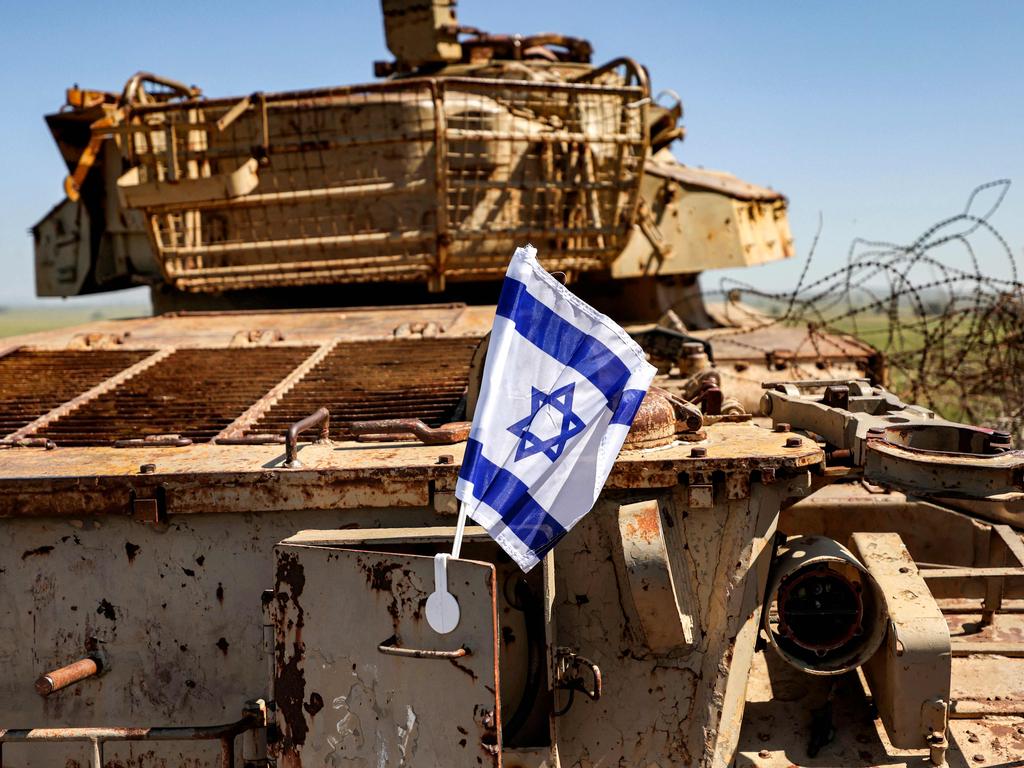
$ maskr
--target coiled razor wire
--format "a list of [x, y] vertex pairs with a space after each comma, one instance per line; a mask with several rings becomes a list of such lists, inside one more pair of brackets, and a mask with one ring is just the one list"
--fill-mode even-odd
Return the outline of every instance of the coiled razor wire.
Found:
[[777, 324], [806, 327], [815, 348], [823, 333], [852, 335], [885, 354], [889, 388], [907, 402], [925, 405], [947, 418], [1009, 430], [1019, 436], [1024, 419], [1024, 289], [1010, 245], [990, 221], [1007, 195], [1011, 181], [1003, 179], [974, 188], [962, 212], [937, 222], [908, 245], [855, 238], [849, 249], [845, 266], [810, 282], [807, 277], [820, 233], [820, 227], [794, 290], [774, 293], [731, 278], [720, 281], [729, 322], [763, 327]]

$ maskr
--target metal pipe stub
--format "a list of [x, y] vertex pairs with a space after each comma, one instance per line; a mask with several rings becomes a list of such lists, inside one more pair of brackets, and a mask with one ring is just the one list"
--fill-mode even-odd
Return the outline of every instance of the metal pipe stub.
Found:
[[102, 662], [96, 656], [89, 656], [42, 675], [35, 682], [35, 690], [42, 696], [46, 696], [87, 678], [99, 674], [102, 670]]

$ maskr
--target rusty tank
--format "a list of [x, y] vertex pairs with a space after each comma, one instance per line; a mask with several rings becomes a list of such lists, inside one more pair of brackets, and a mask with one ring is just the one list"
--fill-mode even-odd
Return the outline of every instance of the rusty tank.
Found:
[[[386, 39], [396, 60], [377, 64], [371, 84], [220, 99], [155, 74], [135, 74], [119, 93], [70, 88], [64, 109], [46, 118], [68, 167], [64, 200], [33, 228], [38, 295], [66, 297], [148, 284], [156, 314], [0, 340], [0, 654], [0, 766], [187, 767], [328, 766], [768, 766], [1015, 765], [1024, 751], [1024, 458], [1004, 432], [949, 421], [886, 390], [884, 359], [853, 337], [761, 323], [751, 310], [740, 328], [700, 296], [699, 272], [787, 258], [793, 251], [782, 194], [678, 161], [669, 148], [684, 137], [678, 97], [653, 94], [646, 69], [625, 56], [595, 66], [587, 41], [561, 35], [494, 35], [459, 26], [451, 1], [383, 0]], [[434, 582], [434, 555], [451, 544], [458, 511], [455, 488], [476, 403], [501, 276], [514, 248], [529, 241], [571, 290], [621, 322], [659, 369], [594, 510], [527, 575], [479, 528], [468, 528], [461, 557], [447, 566], [462, 620], [451, 634], [434, 633], [423, 613]]]

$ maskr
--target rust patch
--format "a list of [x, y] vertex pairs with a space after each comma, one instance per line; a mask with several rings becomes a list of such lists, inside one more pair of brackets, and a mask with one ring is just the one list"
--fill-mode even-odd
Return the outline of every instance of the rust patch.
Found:
[[456, 659], [449, 659], [449, 661], [453, 666], [469, 676], [475, 683], [478, 678], [477, 674], [473, 670], [466, 666], [462, 664]]
[[379, 562], [371, 565], [367, 568], [367, 575], [368, 581], [372, 589], [380, 591], [392, 591], [393, 581], [393, 572], [401, 567], [398, 563], [392, 563]]
[[55, 549], [52, 545], [44, 545], [24, 552], [21, 557], [22, 560], [26, 560], [30, 557], [47, 555]]
[[[282, 755], [286, 764], [299, 764], [297, 747], [305, 743], [308, 728], [304, 713], [305, 696], [304, 655], [305, 648], [302, 639], [302, 631], [304, 624], [304, 610], [299, 601], [305, 586], [304, 570], [296, 555], [291, 553], [279, 554], [277, 565], [276, 593], [278, 621], [275, 631], [275, 678], [274, 695], [283, 723]], [[291, 611], [295, 619], [284, 621]], [[292, 647], [287, 647], [290, 634]]]
[[126, 541], [125, 545], [125, 549], [129, 564], [132, 564], [141, 548], [140, 546], [135, 544], [131, 542]]
[[103, 616], [109, 620], [112, 621], [116, 620], [115, 606], [104, 598], [99, 602], [96, 613]]
[[304, 710], [312, 717], [316, 716], [324, 707], [324, 701], [320, 693], [314, 691], [310, 694], [309, 701], [303, 704]]

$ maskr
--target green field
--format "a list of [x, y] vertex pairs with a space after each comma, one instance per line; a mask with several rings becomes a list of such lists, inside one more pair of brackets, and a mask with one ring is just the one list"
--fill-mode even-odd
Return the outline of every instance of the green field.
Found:
[[88, 306], [84, 307], [71, 305], [67, 303], [59, 303], [51, 307], [0, 307], [0, 338], [72, 326], [102, 320], [147, 316], [151, 313], [150, 306], [142, 304], [136, 305]]

